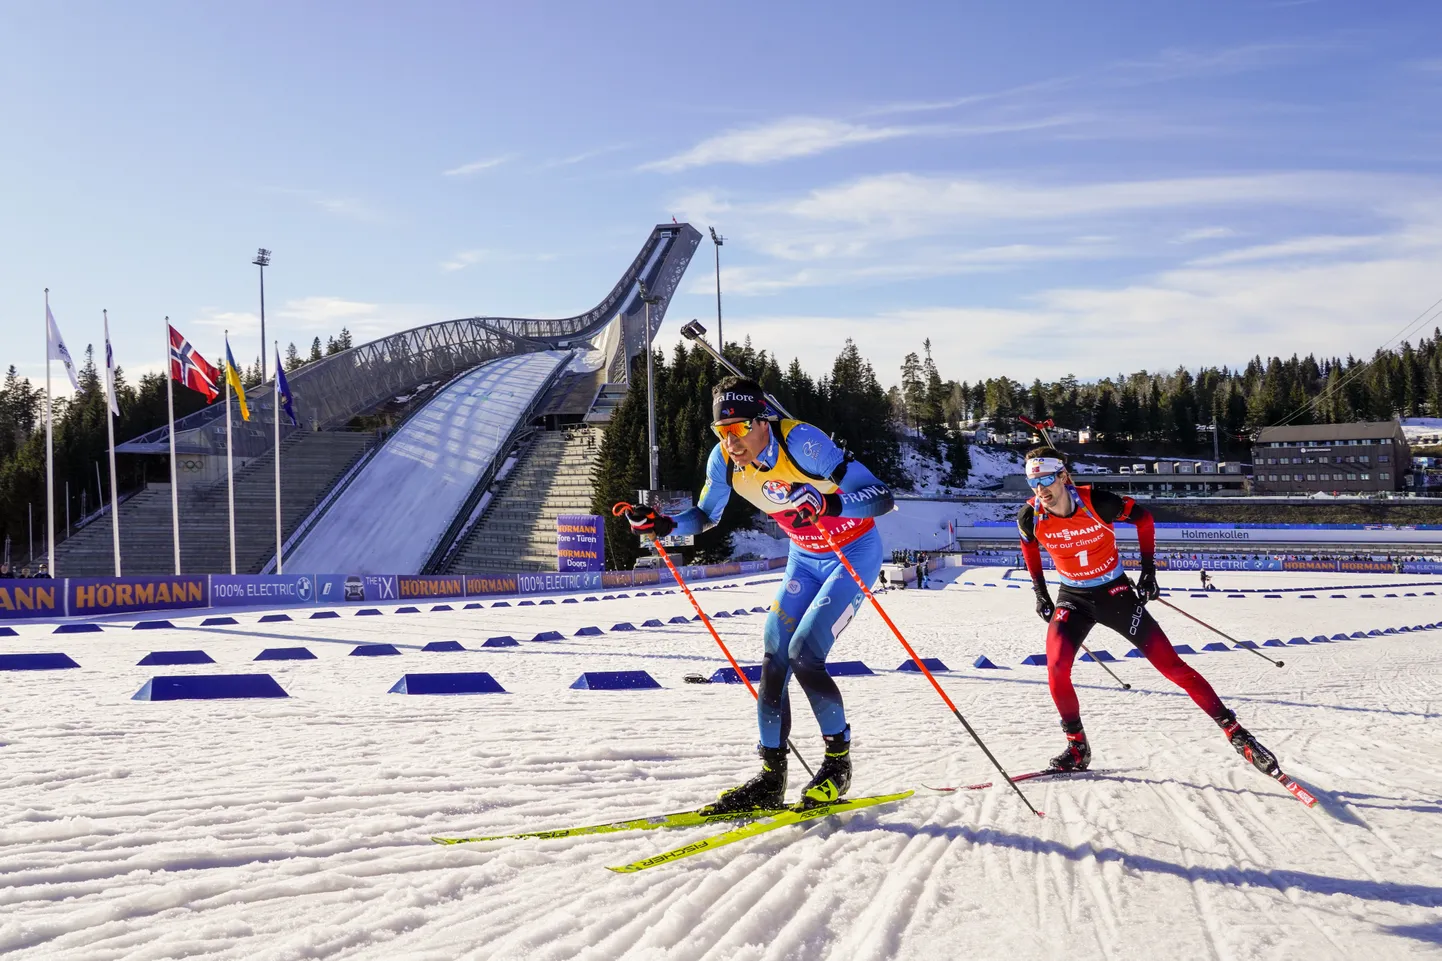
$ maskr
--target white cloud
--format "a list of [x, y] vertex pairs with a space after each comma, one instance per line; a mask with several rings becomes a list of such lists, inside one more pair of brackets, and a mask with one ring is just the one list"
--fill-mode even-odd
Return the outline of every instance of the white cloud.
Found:
[[[1019, 243], [977, 248], [913, 250], [900, 257], [867, 256], [864, 242], [781, 241], [784, 252], [770, 251], [786, 261], [811, 262], [811, 266], [797, 267], [791, 264], [722, 267], [722, 287], [725, 294], [741, 296], [767, 295], [798, 288], [894, 282], [965, 274], [992, 273], [1040, 263], [1093, 259], [1109, 255], [1111, 249], [1103, 242], [1045, 245]], [[687, 292], [701, 294], [713, 289], [714, 277], [696, 275]]]
[[1223, 226], [1211, 226], [1188, 230], [1176, 237], [1172, 242], [1180, 244], [1217, 239], [1223, 239], [1238, 235], [1236, 230]]
[[671, 172], [718, 163], [759, 164], [812, 155], [850, 145], [888, 140], [911, 135], [918, 128], [898, 127], [875, 127], [818, 117], [790, 117], [751, 127], [733, 130], [704, 140], [690, 149], [674, 156], [643, 165], [641, 169]]
[[191, 319], [189, 323], [205, 327], [227, 329], [232, 332], [249, 332], [253, 330], [258, 333], [260, 326], [259, 314], [245, 311], [223, 311], [213, 307], [202, 307], [199, 315]]
[[381, 310], [381, 306], [377, 304], [347, 300], [342, 298], [325, 296], [312, 296], [288, 301], [276, 312], [276, 318], [304, 328], [337, 328], [344, 323], [373, 317]]
[[1324, 235], [1298, 238], [1276, 243], [1247, 247], [1197, 259], [1191, 262], [1192, 266], [1217, 266], [1266, 260], [1288, 259], [1341, 253], [1381, 244], [1386, 238], [1379, 236], [1343, 236]]
[[443, 271], [452, 272], [462, 270], [486, 260], [491, 256], [491, 252], [484, 249], [475, 249], [458, 252], [450, 259], [441, 264]]
[[507, 155], [484, 159], [465, 164], [443, 171], [443, 176], [452, 177], [461, 177], [470, 176], [500, 166], [512, 158]]
[[1435, 265], [1440, 248], [1412, 258], [1392, 258], [1327, 265], [1176, 270], [1115, 287], [1047, 289], [1022, 306], [938, 305], [851, 316], [750, 314], [732, 307], [725, 320], [728, 341], [751, 336], [757, 345], [779, 350], [785, 362], [793, 350], [810, 372], [826, 371], [848, 337], [873, 364], [883, 385], [897, 382], [902, 358], [929, 337], [943, 376], [960, 380], [999, 376], [1052, 379], [1070, 373], [1089, 379], [1127, 371], [1244, 364], [1252, 355], [1314, 353], [1318, 356], [1370, 355], [1430, 301], [1424, 291], [1435, 290]]
[[802, 198], [783, 205], [784, 212], [805, 220], [914, 228], [942, 221], [957, 225], [968, 220], [1047, 220], [1199, 206], [1231, 206], [1262, 203], [1273, 205], [1302, 204], [1325, 207], [1356, 206], [1370, 198], [1406, 196], [1404, 183], [1396, 179], [1324, 172], [1290, 172], [1269, 174], [1046, 185], [1034, 185], [956, 177], [942, 177], [900, 173], [864, 177], [844, 185], [817, 189]]
[[624, 143], [600, 147], [584, 151], [573, 155], [548, 162], [545, 166], [550, 167], [570, 166], [604, 155], [626, 149], [631, 145]]
[[732, 130], [704, 140], [688, 150], [664, 159], [642, 165], [640, 169], [673, 172], [716, 164], [758, 165], [813, 155], [849, 146], [920, 136], [974, 136], [1029, 131], [1079, 123], [1083, 118], [1076, 115], [1055, 115], [1031, 119], [975, 124], [939, 124], [878, 127], [821, 117], [790, 117], [751, 127]]

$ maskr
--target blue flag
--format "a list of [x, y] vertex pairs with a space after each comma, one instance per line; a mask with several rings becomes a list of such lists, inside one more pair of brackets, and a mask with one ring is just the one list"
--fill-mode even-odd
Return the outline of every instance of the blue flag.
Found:
[[277, 346], [276, 355], [276, 375], [277, 393], [280, 404], [289, 418], [293, 426], [299, 426], [293, 407], [293, 398]]

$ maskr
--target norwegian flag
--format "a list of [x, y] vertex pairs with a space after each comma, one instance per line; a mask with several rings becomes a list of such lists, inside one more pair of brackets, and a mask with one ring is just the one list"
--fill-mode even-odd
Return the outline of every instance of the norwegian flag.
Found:
[[193, 347], [174, 327], [170, 325], [170, 376], [179, 383], [205, 395], [208, 402], [213, 402], [219, 395], [217, 384], [220, 380], [220, 371], [203, 358]]

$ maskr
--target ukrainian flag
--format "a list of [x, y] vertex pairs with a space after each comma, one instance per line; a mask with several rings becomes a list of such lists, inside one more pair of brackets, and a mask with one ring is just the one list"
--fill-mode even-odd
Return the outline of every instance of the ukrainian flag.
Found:
[[231, 352], [227, 335], [225, 339], [226, 354], [225, 359], [225, 377], [235, 395], [238, 399], [242, 417], [244, 421], [249, 421], [249, 413], [240, 376]]

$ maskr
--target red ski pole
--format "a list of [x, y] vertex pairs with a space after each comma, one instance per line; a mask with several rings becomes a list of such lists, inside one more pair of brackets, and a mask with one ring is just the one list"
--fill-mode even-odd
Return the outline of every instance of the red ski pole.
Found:
[[[652, 537], [652, 545], [671, 572], [677, 583], [690, 602], [735, 671], [755, 700], [759, 700], [759, 695], [755, 688], [718, 634], [711, 621], [694, 597], [668, 553], [658, 538]], [[815, 774], [813, 770], [788, 738], [788, 747], [810, 776]], [[613, 515], [619, 517], [634, 506], [624, 502], [619, 502], [613, 506]]]
[[1040, 818], [1045, 814], [1035, 808], [988, 748], [950, 698], [887, 614], [863, 580], [857, 573], [829, 531], [817, 524], [817, 528], [827, 540], [828, 544], [911, 658], [967, 732], [1029, 809]]

